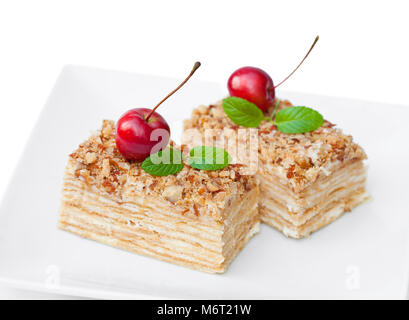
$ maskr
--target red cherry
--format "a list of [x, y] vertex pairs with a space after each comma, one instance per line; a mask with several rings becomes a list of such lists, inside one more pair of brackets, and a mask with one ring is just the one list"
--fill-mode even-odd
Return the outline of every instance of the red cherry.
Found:
[[[170, 129], [168, 124], [164, 118], [159, 114], [155, 112], [146, 120], [148, 115], [153, 111], [147, 108], [136, 108], [128, 111], [120, 117], [117, 123], [116, 130], [116, 145], [121, 154], [127, 159], [141, 161], [148, 157], [155, 146], [154, 153], [166, 147], [168, 144], [170, 136]], [[161, 131], [156, 129], [162, 129]]]
[[117, 148], [122, 155], [129, 160], [141, 161], [147, 158], [151, 154], [163, 149], [168, 145], [170, 136], [170, 129], [165, 119], [155, 111], [160, 105], [185, 84], [200, 66], [200, 62], [196, 62], [187, 78], [174, 90], [158, 103], [153, 109], [141, 108], [132, 109], [123, 114], [117, 123], [116, 130], [116, 144]]
[[237, 70], [228, 78], [228, 89], [231, 96], [239, 97], [247, 100], [257, 105], [264, 113], [271, 106], [275, 97], [275, 89], [287, 80], [301, 66], [312, 50], [319, 39], [318, 35], [307, 53], [295, 69], [283, 80], [274, 87], [273, 81], [269, 75], [264, 71], [258, 68], [252, 67], [244, 67]]
[[275, 95], [275, 90], [273, 81], [267, 73], [261, 69], [253, 67], [243, 67], [233, 72], [233, 73], [228, 80], [228, 89], [231, 96], [239, 97], [247, 100], [257, 105], [262, 111], [266, 111], [273, 103]]

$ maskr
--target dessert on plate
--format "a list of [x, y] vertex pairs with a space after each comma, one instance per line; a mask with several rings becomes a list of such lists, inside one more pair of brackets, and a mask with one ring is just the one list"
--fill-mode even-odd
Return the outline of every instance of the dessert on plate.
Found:
[[258, 199], [259, 189], [255, 177], [240, 175], [237, 166], [229, 165], [231, 158], [224, 149], [198, 146], [187, 157], [171, 143], [169, 147], [170, 128], [165, 119], [155, 112], [156, 108], [181, 87], [201, 65], [197, 62], [186, 79], [153, 109], [141, 108], [132, 109], [123, 114], [116, 124], [112, 121], [104, 120], [101, 129], [83, 143], [69, 156], [64, 178], [61, 206], [58, 225], [63, 230], [116, 247], [176, 264], [211, 273], [223, 273], [250, 239], [259, 230]]
[[224, 272], [234, 258], [259, 229], [258, 202], [258, 186], [254, 177], [239, 175], [236, 167], [231, 165], [216, 171], [199, 170], [186, 165], [177, 174], [165, 176], [153, 176], [142, 169], [140, 162], [129, 161], [118, 151], [115, 141], [115, 127], [113, 121], [104, 121], [101, 130], [94, 134], [69, 156], [64, 179], [63, 196], [58, 225], [63, 230], [116, 247], [202, 271], [218, 273]]
[[[269, 121], [262, 121], [258, 128], [258, 165], [257, 176], [260, 186], [259, 208], [261, 221], [277, 229], [292, 238], [303, 238], [330, 223], [347, 211], [368, 199], [368, 195], [365, 189], [366, 175], [366, 169], [364, 162], [366, 155], [362, 148], [354, 142], [351, 136], [343, 134], [341, 130], [326, 120], [322, 126], [311, 132], [292, 134], [280, 132], [275, 124]], [[224, 139], [214, 139], [216, 146], [225, 147], [236, 162], [240, 158], [248, 159], [249, 155], [236, 154], [239, 148], [232, 150], [225, 141], [237, 139], [237, 131], [241, 128], [228, 117], [223, 109], [222, 102], [213, 105], [200, 107], [194, 110], [190, 119], [186, 120], [184, 126], [185, 132], [182, 143], [190, 147], [198, 144], [208, 131], [224, 136]], [[265, 112], [266, 117], [273, 112], [293, 107], [289, 101], [280, 101], [276, 107], [272, 107]], [[240, 142], [249, 144], [251, 140], [245, 140]], [[241, 150], [250, 150], [249, 145]], [[249, 163], [245, 160], [243, 164]]]
[[63, 230], [116, 247], [176, 264], [211, 273], [223, 273], [258, 229], [261, 220], [292, 238], [303, 238], [330, 223], [347, 211], [368, 199], [365, 187], [366, 180], [365, 153], [361, 147], [317, 111], [305, 106], [292, 106], [290, 102], [277, 100], [274, 91], [296, 71], [318, 41], [317, 37], [307, 54], [291, 74], [276, 86], [268, 74], [259, 68], [246, 67], [236, 70], [228, 80], [229, 97], [214, 105], [200, 107], [194, 110], [191, 118], [185, 121], [182, 145], [179, 149], [170, 140], [170, 126], [156, 110], [162, 103], [183, 86], [200, 66], [198, 61], [186, 79], [152, 109], [138, 108], [127, 110], [116, 123], [105, 119], [101, 128], [69, 155], [64, 178], [61, 206], [58, 225]]
[[[228, 81], [229, 97], [214, 105], [200, 107], [193, 111], [191, 119], [185, 121], [183, 142], [190, 148], [202, 140], [208, 144], [226, 148], [236, 162], [245, 165], [255, 172], [260, 184], [259, 208], [261, 220], [292, 238], [302, 238], [327, 225], [343, 214], [369, 198], [365, 189], [366, 177], [366, 169], [364, 162], [366, 155], [362, 148], [354, 142], [351, 136], [344, 134], [317, 111], [303, 106], [292, 106], [291, 102], [278, 100], [275, 96], [276, 88], [286, 81], [303, 63], [319, 39], [317, 36], [310, 49], [292, 73], [277, 85], [265, 71], [254, 67], [244, 67], [233, 72]], [[251, 165], [256, 162], [256, 170]]]

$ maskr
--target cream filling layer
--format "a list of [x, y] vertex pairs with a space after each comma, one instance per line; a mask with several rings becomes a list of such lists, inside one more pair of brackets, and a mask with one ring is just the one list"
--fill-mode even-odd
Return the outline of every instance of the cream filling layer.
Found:
[[224, 210], [224, 221], [216, 221], [209, 217], [188, 217], [183, 215], [182, 210], [164, 201], [160, 201], [145, 194], [119, 201], [98, 192], [95, 187], [86, 186], [84, 182], [70, 175], [68, 170], [65, 179], [59, 223], [60, 228], [107, 244], [167, 261], [188, 266], [197, 269], [210, 272], [223, 272], [248, 241], [259, 229], [258, 200], [258, 189], [251, 190], [243, 199], [238, 196], [233, 198], [232, 205]]
[[[274, 213], [274, 211], [261, 207], [260, 210], [262, 222], [263, 222], [273, 227], [282, 232], [289, 237], [298, 239], [306, 237], [312, 233], [327, 225], [335, 220], [348, 210], [366, 201], [371, 197], [364, 191], [360, 193], [356, 193], [346, 202], [341, 202], [336, 204], [328, 211], [315, 216], [310, 220], [301, 226], [296, 226], [290, 223], [279, 215]], [[347, 204], [348, 208], [345, 208]]]

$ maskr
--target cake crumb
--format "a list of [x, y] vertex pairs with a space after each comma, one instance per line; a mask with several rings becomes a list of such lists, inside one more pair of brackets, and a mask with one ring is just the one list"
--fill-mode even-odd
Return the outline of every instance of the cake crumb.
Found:
[[[262, 121], [258, 129], [258, 164], [266, 170], [273, 170], [296, 190], [303, 190], [319, 178], [319, 172], [329, 174], [345, 163], [363, 160], [367, 158], [363, 149], [353, 141], [352, 136], [345, 134], [331, 122], [325, 120], [323, 126], [314, 131], [301, 134], [289, 134], [280, 132], [274, 124], [268, 121]], [[235, 130], [246, 128], [238, 126], [229, 119], [223, 110], [222, 101], [205, 108], [201, 107], [193, 110], [191, 118], [184, 122], [184, 130], [197, 129], [200, 135], [204, 135], [205, 130], [219, 130], [226, 137], [226, 129]], [[279, 100], [278, 111], [293, 106], [288, 100]], [[265, 116], [271, 116], [274, 106], [265, 113]], [[235, 155], [234, 149], [227, 148], [228, 153]], [[190, 137], [186, 136], [184, 140], [189, 141]], [[218, 174], [224, 177], [224, 172]], [[232, 179], [237, 171], [231, 175]], [[238, 164], [246, 162], [238, 161]], [[189, 142], [187, 146], [192, 147]], [[246, 145], [246, 150], [250, 148]], [[243, 143], [252, 143], [247, 141]]]
[[240, 166], [232, 165], [218, 171], [208, 171], [195, 169], [185, 163], [183, 169], [175, 175], [156, 177], [149, 174], [142, 170], [140, 162], [129, 161], [122, 156], [116, 148], [115, 137], [115, 125], [113, 121], [104, 120], [101, 129], [80, 145], [77, 150], [70, 154], [70, 160], [73, 165], [73, 169], [76, 176], [85, 179], [90, 187], [96, 187], [110, 195], [121, 198], [131, 196], [133, 192], [143, 192], [173, 203], [182, 209], [187, 214], [194, 216], [211, 216], [218, 220], [224, 212], [222, 209], [227, 207], [230, 199], [237, 196], [244, 196], [248, 189], [257, 187], [257, 182], [255, 176], [244, 176], [239, 173]]
[[96, 162], [97, 158], [96, 153], [94, 152], [87, 152], [85, 156], [85, 160], [86, 164], [91, 164]]
[[175, 203], [176, 202], [181, 198], [183, 190], [183, 188], [182, 186], [178, 186], [172, 185], [167, 187], [166, 187], [163, 192], [163, 196], [168, 200], [171, 202]]

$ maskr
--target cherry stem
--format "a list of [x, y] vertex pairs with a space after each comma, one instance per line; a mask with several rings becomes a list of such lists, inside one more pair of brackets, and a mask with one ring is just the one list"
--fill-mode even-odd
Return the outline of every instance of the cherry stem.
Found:
[[195, 72], [201, 65], [201, 63], [200, 62], [196, 62], [193, 67], [190, 73], [184, 81], [175, 89], [170, 93], [155, 106], [146, 118], [145, 121], [148, 121], [149, 119], [158, 107], [171, 96], [183, 86], [192, 76]]
[[312, 45], [307, 53], [295, 69], [283, 80], [277, 85], [273, 88], [276, 88], [286, 81], [286, 80], [292, 76], [303, 63], [310, 53], [318, 41], [319, 40], [319, 36], [317, 36], [314, 41]]
[[277, 99], [274, 109], [271, 115], [271, 119], [273, 119], [275, 115], [277, 110], [280, 103], [280, 101], [281, 100]]

